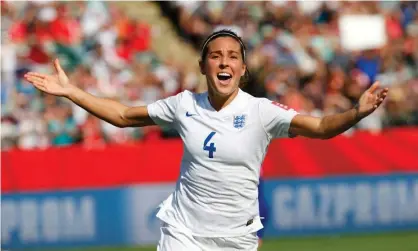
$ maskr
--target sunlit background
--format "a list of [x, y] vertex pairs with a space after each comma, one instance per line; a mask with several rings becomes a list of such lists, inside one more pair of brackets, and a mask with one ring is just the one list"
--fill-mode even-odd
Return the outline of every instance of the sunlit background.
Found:
[[131, 106], [147, 104], [185, 90], [206, 91], [205, 81], [198, 69], [200, 45], [207, 35], [219, 28], [230, 28], [242, 37], [247, 47], [247, 63], [252, 76], [244, 90], [255, 96], [268, 98], [286, 105], [302, 113], [320, 116], [344, 111], [352, 107], [363, 92], [376, 80], [390, 89], [388, 98], [378, 110], [343, 135], [329, 141], [298, 139], [279, 140], [272, 143], [263, 166], [264, 190], [269, 210], [262, 250], [323, 251], [372, 250], [417, 251], [418, 245], [418, 2], [322, 2], [318, 1], [294, 2], [282, 0], [257, 2], [185, 1], [158, 2], [44, 1], [1, 1], [1, 188], [1, 245], [7, 250], [52, 250], [66, 248], [73, 250], [154, 250], [159, 237], [159, 221], [154, 217], [157, 205], [171, 193], [178, 175], [182, 151], [182, 145], [177, 133], [167, 128], [118, 128], [100, 120], [65, 99], [43, 94], [21, 78], [28, 71], [53, 73], [52, 60], [58, 58], [73, 84], [97, 96], [110, 98]]

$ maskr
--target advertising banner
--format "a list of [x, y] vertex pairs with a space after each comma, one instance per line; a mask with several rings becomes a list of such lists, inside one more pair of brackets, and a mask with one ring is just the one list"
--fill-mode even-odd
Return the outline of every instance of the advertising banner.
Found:
[[[155, 217], [159, 204], [168, 197], [175, 187], [174, 182], [164, 184], [147, 184], [115, 189], [89, 190], [66, 192], [54, 192], [6, 195], [2, 197], [2, 247], [11, 249], [33, 247], [64, 247], [110, 245], [141, 245], [156, 244], [159, 238], [161, 222]], [[269, 212], [265, 229], [265, 237], [271, 237], [353, 233], [418, 229], [418, 174], [400, 175], [365, 177], [351, 177], [289, 180], [266, 180], [264, 189]]]
[[102, 189], [98, 190], [83, 190], [60, 192], [45, 192], [10, 194], [1, 195], [1, 238], [2, 248], [7, 249], [58, 247], [90, 246], [103, 245], [118, 245], [126, 243], [128, 232], [127, 223], [129, 219], [126, 213], [126, 206], [131, 203], [126, 200], [126, 192], [122, 189]]
[[359, 177], [349, 177], [318, 179], [292, 180], [271, 180], [265, 181], [265, 195], [270, 211], [264, 233], [269, 237], [327, 234], [353, 233], [418, 229], [418, 174], [413, 175], [403, 175]]

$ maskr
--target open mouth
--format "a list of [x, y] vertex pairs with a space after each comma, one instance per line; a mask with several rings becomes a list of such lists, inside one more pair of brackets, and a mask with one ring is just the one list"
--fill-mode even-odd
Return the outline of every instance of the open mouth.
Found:
[[222, 81], [226, 81], [232, 78], [232, 75], [228, 73], [218, 73], [217, 76], [218, 80]]

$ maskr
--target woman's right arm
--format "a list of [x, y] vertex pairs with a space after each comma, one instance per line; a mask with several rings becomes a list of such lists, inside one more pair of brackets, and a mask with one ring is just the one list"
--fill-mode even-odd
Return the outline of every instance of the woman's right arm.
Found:
[[102, 98], [97, 97], [86, 92], [76, 87], [69, 93], [68, 97], [70, 100], [90, 113], [105, 121], [106, 121], [118, 127], [133, 127], [131, 126], [141, 127], [150, 125], [154, 125], [154, 123], [148, 114], [147, 106], [129, 107], [124, 105], [116, 101], [110, 99]]
[[155, 124], [150, 117], [146, 106], [134, 107], [129, 107], [115, 101], [109, 99], [96, 97], [78, 88], [70, 83], [68, 78], [57, 60], [55, 60], [54, 64], [56, 72], [54, 75], [49, 75], [32, 72], [25, 74], [25, 79], [31, 83], [37, 88], [43, 92], [57, 96], [66, 97], [79, 106], [101, 119], [118, 127], [125, 127], [134, 126], [141, 127]]

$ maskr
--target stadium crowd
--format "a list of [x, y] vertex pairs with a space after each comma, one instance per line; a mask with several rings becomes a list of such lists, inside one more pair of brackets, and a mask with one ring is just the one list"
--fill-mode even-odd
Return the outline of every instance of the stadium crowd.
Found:
[[41, 93], [21, 78], [26, 71], [36, 71], [48, 73], [53, 71], [52, 60], [58, 58], [74, 84], [98, 96], [119, 100], [128, 105], [143, 105], [179, 92], [183, 86], [193, 89], [197, 82], [196, 74], [188, 72], [169, 60], [158, 58], [150, 45], [152, 32], [152, 26], [130, 17], [120, 8], [111, 2], [88, 1], [72, 2], [34, 1], [22, 2], [2, 1], [2, 64], [1, 103], [2, 149], [17, 147], [22, 149], [43, 148], [51, 146], [64, 146], [81, 142], [87, 147], [101, 147], [108, 143], [124, 143], [158, 134], [155, 128], [134, 129], [130, 128], [121, 129], [99, 120], [85, 111], [65, 100]]
[[[417, 96], [418, 80], [418, 19], [416, 2], [390, 2], [378, 1], [368, 2], [352, 1], [348, 2], [336, 1], [307, 1], [219, 2], [205, 2], [178, 1], [161, 3], [162, 7], [173, 22], [178, 23], [179, 32], [198, 47], [202, 41], [213, 29], [230, 28], [241, 35], [250, 51], [247, 62], [254, 77], [247, 87], [248, 91], [254, 95], [267, 97], [285, 104], [299, 111], [319, 115], [347, 110], [375, 80], [379, 80], [383, 86], [391, 87], [389, 100], [384, 107], [367, 119], [361, 122], [358, 127], [374, 130], [379, 130], [385, 127], [418, 124], [418, 100]], [[352, 52], [343, 49], [340, 42], [339, 25], [339, 17], [346, 14], [380, 15], [385, 18], [388, 44], [381, 49]]]
[[[244, 89], [256, 96], [263, 96], [285, 104], [301, 112], [320, 116], [348, 109], [374, 80], [378, 80], [385, 86], [390, 86], [390, 94], [384, 106], [368, 118], [360, 122], [357, 128], [378, 131], [386, 127], [410, 125], [418, 125], [418, 15], [416, 2], [295, 2], [280, 1], [260, 2], [180, 1], [158, 3], [177, 29], [178, 34], [195, 45], [198, 51], [203, 38], [217, 28], [230, 26], [242, 36], [248, 48], [247, 63], [253, 76]], [[153, 27], [130, 17], [110, 2], [68, 2], [62, 3], [49, 1], [21, 2], [2, 1], [2, 51], [1, 110], [2, 150], [16, 147], [24, 149], [71, 145], [80, 142], [87, 147], [101, 147], [108, 143], [124, 143], [162, 135], [156, 128], [133, 129], [129, 128], [120, 129], [101, 121], [65, 100], [42, 94], [20, 78], [28, 70], [47, 72], [52, 72], [52, 59], [58, 56], [74, 83], [96, 95], [119, 100], [126, 104], [135, 105], [147, 104], [186, 89], [194, 89], [201, 84], [199, 77], [167, 59], [158, 58], [150, 45]], [[384, 16], [389, 43], [381, 49], [356, 52], [350, 52], [343, 49], [339, 41], [338, 21], [340, 16], [347, 13], [378, 14]]]

